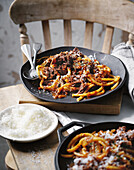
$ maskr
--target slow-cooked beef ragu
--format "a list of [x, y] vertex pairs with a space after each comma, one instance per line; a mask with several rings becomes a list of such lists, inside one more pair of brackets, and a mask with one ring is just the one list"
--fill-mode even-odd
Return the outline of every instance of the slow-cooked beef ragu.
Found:
[[47, 59], [41, 64], [37, 66], [37, 72], [39, 76], [40, 82], [40, 84], [39, 89], [43, 89], [44, 93], [46, 91], [50, 92], [55, 99], [59, 98], [63, 98], [71, 94], [72, 96], [77, 98], [77, 101], [90, 98], [92, 97], [101, 95], [105, 93], [106, 91], [115, 89], [118, 85], [120, 81], [120, 76], [116, 76], [112, 75], [111, 70], [109, 67], [98, 62], [95, 58], [91, 59], [94, 57], [88, 57], [80, 52], [79, 49], [75, 48], [73, 50], [69, 51], [62, 52], [58, 54], [51, 56]]
[[134, 129], [126, 131], [126, 127], [122, 126], [117, 129], [107, 130], [106, 131], [100, 130], [99, 132], [87, 133], [83, 133], [79, 134], [72, 139], [69, 143], [67, 149], [68, 154], [63, 154], [60, 156], [67, 158], [71, 158], [73, 159], [73, 163], [69, 166], [68, 170], [134, 170]]

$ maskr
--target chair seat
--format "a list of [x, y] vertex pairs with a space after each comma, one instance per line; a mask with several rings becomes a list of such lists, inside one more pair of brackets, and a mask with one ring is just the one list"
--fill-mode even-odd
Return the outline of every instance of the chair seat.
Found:
[[6, 155], [5, 160], [5, 167], [6, 165], [7, 169], [12, 170], [17, 170], [17, 167], [15, 162], [11, 153], [11, 150], [9, 150]]

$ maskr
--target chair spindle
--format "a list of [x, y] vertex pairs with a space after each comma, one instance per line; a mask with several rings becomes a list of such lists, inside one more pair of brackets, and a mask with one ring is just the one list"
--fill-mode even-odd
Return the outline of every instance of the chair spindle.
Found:
[[[26, 24], [21, 24], [19, 25], [20, 39], [20, 43], [21, 45], [25, 44], [29, 44], [29, 39], [27, 33], [27, 29], [25, 25]], [[23, 58], [23, 62], [24, 64], [27, 60], [27, 57], [22, 53]]]
[[85, 29], [84, 42], [84, 47], [87, 48], [92, 49], [92, 45], [93, 33], [93, 23], [92, 22], [88, 22], [87, 20]]
[[72, 31], [71, 24], [71, 20], [64, 20], [64, 45], [67, 46], [71, 46], [72, 44]]
[[106, 29], [104, 40], [103, 45], [102, 52], [109, 54], [110, 54], [111, 47], [112, 41], [113, 36], [114, 28], [110, 26], [107, 26]]
[[130, 33], [128, 37], [128, 43], [127, 41], [128, 44], [133, 46], [134, 48], [134, 34]]
[[49, 21], [48, 20], [44, 20], [43, 22], [42, 20], [42, 25], [44, 38], [45, 46], [45, 50], [51, 49], [52, 47], [51, 38], [49, 25]]

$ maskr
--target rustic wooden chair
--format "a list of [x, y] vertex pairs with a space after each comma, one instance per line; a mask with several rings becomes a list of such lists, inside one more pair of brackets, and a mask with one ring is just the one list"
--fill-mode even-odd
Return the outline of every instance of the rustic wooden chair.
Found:
[[[72, 45], [72, 37], [71, 20], [81, 20], [85, 21], [84, 47], [92, 49], [93, 29], [94, 23], [98, 23], [106, 25], [103, 47], [102, 48], [102, 52], [110, 54], [112, 40], [113, 36], [114, 28], [120, 29], [129, 33], [129, 40], [128, 38], [129, 43], [134, 45], [134, 3], [127, 0], [117, 0], [119, 1], [111, 0], [77, 0], [79, 1], [73, 0], [31, 0], [15, 0], [11, 5], [9, 10], [9, 14], [14, 23], [19, 25], [20, 41], [21, 45], [29, 43], [29, 40], [25, 23], [33, 22], [36, 21], [40, 21], [42, 24], [43, 33], [45, 42], [45, 50], [52, 48], [51, 37], [49, 25], [49, 20], [53, 20], [62, 19], [64, 24], [64, 45]], [[14, 169], [16, 168], [10, 153], [9, 151], [5, 160], [7, 167]], [[23, 60], [25, 63], [26, 59], [23, 53]]]

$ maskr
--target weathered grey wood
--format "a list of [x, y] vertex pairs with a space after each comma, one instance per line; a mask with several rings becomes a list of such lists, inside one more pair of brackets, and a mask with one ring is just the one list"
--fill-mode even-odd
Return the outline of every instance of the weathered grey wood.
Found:
[[134, 46], [134, 34], [130, 33], [128, 39], [128, 44]]
[[[11, 152], [8, 152], [8, 154], [5, 159], [5, 162], [7, 166], [7, 168], [11, 170], [11, 168], [14, 170], [21, 169], [19, 170], [23, 170], [30, 169], [35, 170], [39, 169], [44, 170], [54, 170], [54, 157], [56, 149], [58, 146], [58, 140], [57, 133], [57, 129], [54, 132], [47, 137], [34, 143], [35, 142], [27, 144], [28, 145], [21, 143], [15, 143], [11, 141], [8, 141], [8, 144], [11, 150]], [[13, 85], [15, 86], [3, 87], [5, 88], [0, 88], [0, 100], [1, 102], [0, 107], [0, 111], [1, 111], [6, 108], [16, 104], [18, 104], [19, 98], [20, 96], [21, 86], [24, 88], [22, 85]], [[39, 159], [35, 157], [34, 158], [33, 152], [36, 151], [37, 151], [37, 155], [39, 156]], [[57, 128], [58, 128], [62, 126], [59, 124]], [[19, 145], [21, 145], [19, 150], [18, 148]], [[25, 150], [25, 152], [21, 151], [24, 150]], [[9, 93], [11, 97], [9, 97]], [[36, 161], [40, 161], [39, 163]], [[4, 95], [4, 99], [3, 97]], [[15, 163], [14, 161], [15, 159]]]
[[127, 0], [76, 0], [59, 0], [32, 0], [32, 4], [30, 0], [15, 0], [12, 4], [9, 10], [9, 13], [11, 18], [16, 24], [20, 24], [28, 22], [44, 20], [55, 19], [63, 19], [68, 20], [72, 19], [79, 20], [83, 20], [91, 22], [95, 22], [110, 26], [115, 27], [134, 34], [134, 21], [133, 23], [134, 15], [134, 3]]
[[52, 47], [51, 38], [49, 25], [49, 21], [47, 19], [46, 21], [42, 21], [43, 32], [45, 45], [45, 50], [51, 49]]
[[10, 149], [6, 155], [5, 160], [5, 165], [7, 169], [8, 170], [17, 170], [18, 169], [12, 154]]
[[51, 102], [46, 102], [36, 98], [36, 97], [31, 94], [21, 85], [20, 87], [19, 85], [19, 91], [20, 95], [19, 102], [20, 104], [24, 103], [28, 103], [39, 104], [45, 106], [50, 109], [53, 110], [59, 111], [74, 112], [84, 113], [101, 114], [119, 114], [120, 112], [120, 108], [122, 96], [119, 94], [121, 94], [121, 90], [116, 93], [117, 94], [112, 94], [109, 96], [104, 97], [106, 98], [102, 98], [96, 101], [97, 102], [92, 101], [87, 103], [81, 103], [71, 104], [67, 104], [61, 103], [63, 104]]
[[[21, 45], [25, 44], [29, 44], [29, 39], [27, 33], [27, 29], [25, 25], [26, 24], [21, 24], [19, 25], [20, 39], [20, 43]], [[23, 52], [22, 54], [23, 58], [23, 62], [24, 64], [27, 60], [27, 58], [24, 54]]]
[[113, 27], [107, 26], [106, 29], [104, 40], [103, 45], [102, 52], [109, 54], [110, 54], [111, 47], [113, 35], [114, 29]]
[[71, 20], [64, 20], [64, 45], [67, 46], [71, 46], [72, 44], [72, 31], [71, 24]]
[[[17, 86], [12, 86], [8, 87], [0, 88], [0, 111], [1, 111], [13, 105], [18, 104], [19, 95]], [[11, 152], [9, 152], [10, 155], [5, 158], [5, 165], [6, 163], [8, 170], [10, 167], [10, 170], [13, 169], [17, 170], [16, 164], [15, 163], [12, 157]], [[10, 98], [9, 96], [10, 93]]]
[[85, 32], [84, 41], [84, 47], [87, 48], [92, 49], [92, 45], [93, 33], [93, 23], [91, 22], [86, 22]]

